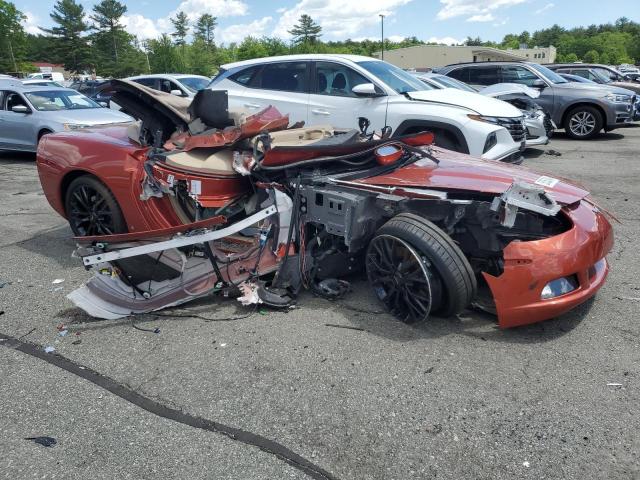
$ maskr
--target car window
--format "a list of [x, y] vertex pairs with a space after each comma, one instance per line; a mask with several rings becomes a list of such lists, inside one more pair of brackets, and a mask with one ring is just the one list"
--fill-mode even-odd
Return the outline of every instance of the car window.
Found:
[[450, 78], [444, 75], [439, 75], [437, 76], [431, 77], [431, 80], [438, 84], [447, 88], [453, 88], [470, 92], [477, 93], [478, 90], [465, 83], [453, 78]]
[[607, 69], [603, 68], [593, 68], [594, 72], [606, 83], [608, 83], [616, 80], [615, 75], [615, 74]]
[[260, 70], [261, 66], [253, 66], [241, 70], [229, 76], [229, 79], [235, 82], [245, 86], [249, 86], [256, 75], [256, 73]]
[[42, 91], [26, 93], [26, 97], [36, 110], [41, 111], [75, 110], [82, 109], [101, 108], [101, 106], [92, 100], [77, 92], [64, 90], [53, 90], [51, 91]]
[[141, 78], [139, 79], [132, 80], [135, 82], [148, 87], [156, 89], [156, 79], [152, 78]]
[[425, 83], [409, 73], [395, 66], [383, 61], [374, 61], [369, 61], [357, 62], [358, 65], [363, 68], [390, 87], [399, 94], [416, 91], [432, 90]]
[[167, 93], [171, 93], [172, 90], [178, 90], [182, 92], [182, 89], [174, 82], [170, 80], [165, 79], [161, 79], [160, 82], [160, 90]]
[[358, 96], [352, 92], [353, 87], [360, 84], [367, 83], [371, 83], [367, 78], [350, 68], [341, 64], [330, 62], [316, 62], [316, 81], [314, 93], [321, 95], [343, 96], [356, 97]]
[[486, 86], [495, 84], [500, 83], [499, 70], [498, 66], [489, 65], [487, 66], [469, 67], [469, 78], [467, 83], [474, 85], [484, 85]]
[[560, 76], [559, 74], [542, 65], [535, 63], [528, 63], [529, 67], [545, 77], [549, 81], [554, 84], [561, 84], [568, 83], [568, 81]]
[[447, 73], [447, 76], [466, 83], [469, 82], [469, 68], [459, 68]]
[[307, 66], [307, 62], [284, 62], [265, 65], [252, 81], [250, 87], [259, 88], [270, 90], [276, 90], [302, 93], [308, 91]]
[[210, 82], [209, 78], [191, 77], [183, 77], [179, 79], [180, 83], [190, 91], [195, 93], [207, 87]]
[[3, 103], [5, 111], [11, 111], [13, 107], [18, 106], [24, 106], [29, 108], [26, 102], [22, 97], [22, 96], [15, 92], [6, 91], [4, 97], [5, 95], [5, 100]]
[[535, 81], [539, 80], [539, 77], [529, 70], [521, 66], [513, 65], [504, 65], [501, 67], [502, 73], [502, 82], [507, 83], [513, 83], [522, 84], [530, 87], [534, 85]]

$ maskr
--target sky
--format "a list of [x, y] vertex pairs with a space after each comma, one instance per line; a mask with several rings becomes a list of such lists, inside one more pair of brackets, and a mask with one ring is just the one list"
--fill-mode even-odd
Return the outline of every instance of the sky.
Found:
[[[324, 41], [351, 39], [380, 39], [380, 14], [385, 15], [384, 25], [385, 37], [394, 40], [412, 36], [427, 41], [450, 44], [461, 43], [468, 36], [499, 42], [506, 33], [519, 33], [524, 30], [533, 31], [548, 27], [556, 23], [566, 28], [611, 22], [624, 15], [635, 21], [640, 21], [639, 0], [608, 0], [605, 9], [601, 0], [352, 0], [123, 0], [129, 9], [123, 19], [126, 30], [140, 38], [153, 38], [173, 30], [169, 19], [182, 9], [192, 21], [205, 12], [218, 17], [216, 41], [225, 43], [238, 42], [247, 36], [276, 36], [286, 40], [291, 37], [287, 32], [302, 14], [306, 13], [322, 26]], [[49, 13], [53, 10], [54, 0], [13, 0], [17, 7], [26, 14], [25, 29], [31, 33], [39, 33], [39, 27], [51, 27]], [[80, 0], [88, 14], [97, 0]]]

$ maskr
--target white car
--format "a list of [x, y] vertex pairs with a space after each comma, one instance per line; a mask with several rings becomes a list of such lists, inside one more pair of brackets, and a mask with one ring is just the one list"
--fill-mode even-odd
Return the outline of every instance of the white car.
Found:
[[263, 58], [223, 65], [208, 88], [228, 91], [230, 109], [256, 112], [270, 105], [289, 115], [292, 122], [304, 121], [308, 124], [330, 124], [337, 127], [357, 128], [360, 116], [367, 118], [375, 131], [389, 125], [397, 135], [427, 130], [434, 131], [439, 146], [486, 159], [519, 162], [525, 145], [525, 130], [522, 113], [510, 104], [477, 94], [450, 89], [437, 89], [428, 86], [410, 74], [386, 62], [362, 56], [333, 54], [310, 54]]
[[149, 87], [158, 90], [178, 96], [185, 97], [194, 97], [197, 92], [207, 87], [211, 80], [210, 78], [198, 75], [180, 74], [150, 74], [131, 77], [126, 78], [126, 79]]
[[548, 144], [556, 126], [542, 108], [532, 100], [541, 96], [539, 91], [521, 84], [505, 83], [495, 84], [479, 90], [463, 82], [445, 75], [434, 73], [413, 73], [417, 78], [426, 83], [437, 88], [454, 88], [495, 98], [508, 102], [520, 109], [524, 117], [526, 129], [526, 146], [530, 147]]

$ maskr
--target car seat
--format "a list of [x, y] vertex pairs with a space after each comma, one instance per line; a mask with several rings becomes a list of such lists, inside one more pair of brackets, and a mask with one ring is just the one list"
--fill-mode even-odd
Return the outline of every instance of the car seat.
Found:
[[339, 72], [334, 77], [332, 83], [332, 93], [346, 94], [346, 78], [343, 73]]

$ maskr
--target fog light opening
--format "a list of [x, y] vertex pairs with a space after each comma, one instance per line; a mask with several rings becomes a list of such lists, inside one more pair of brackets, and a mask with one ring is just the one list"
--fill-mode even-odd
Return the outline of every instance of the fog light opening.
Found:
[[577, 289], [579, 284], [576, 274], [571, 276], [564, 277], [554, 280], [546, 284], [541, 293], [541, 299], [552, 299], [569, 293]]

